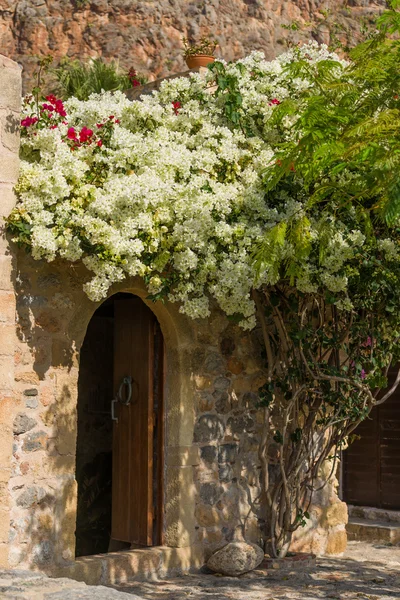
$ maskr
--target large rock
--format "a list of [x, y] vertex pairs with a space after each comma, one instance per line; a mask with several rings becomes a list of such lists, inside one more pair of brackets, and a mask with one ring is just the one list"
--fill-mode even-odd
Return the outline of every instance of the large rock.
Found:
[[207, 563], [208, 568], [215, 572], [230, 576], [238, 576], [254, 569], [258, 567], [264, 558], [264, 553], [262, 549], [255, 544], [242, 541], [233, 541], [211, 556]]

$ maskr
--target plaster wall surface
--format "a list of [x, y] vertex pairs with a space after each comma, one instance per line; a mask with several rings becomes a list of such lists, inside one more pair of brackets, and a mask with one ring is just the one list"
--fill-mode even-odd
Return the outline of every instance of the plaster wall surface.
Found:
[[[97, 573], [110, 573], [108, 581], [120, 579], [140, 571], [141, 564], [159, 560], [159, 555], [110, 555], [99, 562], [92, 558], [75, 560], [75, 541], [77, 490], [75, 474], [79, 361], [80, 351], [90, 319], [98, 306], [85, 296], [82, 287], [89, 275], [81, 264], [34, 261], [29, 254], [10, 245], [3, 232], [0, 249], [0, 565], [22, 568], [38, 568], [51, 574], [67, 574], [89, 581]], [[227, 320], [216, 307], [208, 320], [192, 321], [180, 314], [178, 305], [149, 303], [162, 328], [166, 349], [166, 429], [164, 521], [164, 548], [162, 552], [167, 567], [184, 569], [201, 565], [203, 559], [232, 539], [236, 527], [242, 526], [248, 540], [260, 543], [258, 439], [263, 417], [257, 408], [258, 388], [265, 382], [259, 332], [245, 333]], [[1, 118], [0, 175], [0, 209], [5, 216], [16, 202], [12, 190], [18, 174], [18, 135], [21, 73], [15, 63], [0, 56], [0, 114]], [[346, 543], [345, 524], [347, 516], [346, 506], [338, 499], [334, 481], [317, 495], [308, 527], [299, 532], [293, 546], [297, 550], [312, 550], [320, 554], [343, 552]], [[141, 280], [133, 279], [113, 287], [109, 293], [130, 292], [145, 300], [147, 292]]]

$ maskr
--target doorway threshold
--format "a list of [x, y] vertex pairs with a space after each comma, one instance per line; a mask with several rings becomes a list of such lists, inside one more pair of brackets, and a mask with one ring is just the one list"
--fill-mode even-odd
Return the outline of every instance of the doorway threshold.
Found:
[[80, 557], [68, 565], [55, 567], [49, 575], [55, 577], [66, 577], [85, 582], [89, 585], [108, 585], [128, 582], [134, 580], [157, 580], [170, 576], [174, 576], [193, 571], [195, 572], [204, 565], [204, 557], [202, 547], [197, 545], [187, 547], [177, 548], [162, 546], [124, 550], [102, 554]]

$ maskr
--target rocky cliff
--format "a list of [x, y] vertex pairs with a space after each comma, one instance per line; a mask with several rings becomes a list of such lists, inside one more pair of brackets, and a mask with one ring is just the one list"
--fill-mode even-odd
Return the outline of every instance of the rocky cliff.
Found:
[[[56, 58], [67, 56], [78, 58], [101, 56], [118, 59], [123, 67], [133, 66], [151, 79], [184, 70], [184, 63], [181, 53], [183, 35], [194, 41], [204, 34], [216, 38], [219, 43], [218, 54], [228, 60], [243, 56], [255, 49], [263, 49], [268, 57], [281, 53], [285, 47], [285, 40], [290, 36], [300, 39], [310, 37], [310, 30], [294, 34], [280, 26], [295, 21], [316, 23], [321, 16], [321, 10], [328, 9], [332, 12], [331, 20], [341, 23], [355, 36], [361, 19], [381, 10], [386, 0], [0, 0], [0, 53], [16, 60], [24, 67], [24, 86], [29, 89], [36, 60], [35, 55], [51, 54]], [[322, 42], [330, 36], [325, 25], [315, 26], [312, 35]]]

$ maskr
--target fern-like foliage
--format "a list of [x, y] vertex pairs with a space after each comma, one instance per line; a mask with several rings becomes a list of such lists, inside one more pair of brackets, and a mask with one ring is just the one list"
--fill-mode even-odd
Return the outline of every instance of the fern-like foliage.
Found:
[[307, 61], [299, 61], [286, 67], [295, 78], [304, 74], [311, 78], [314, 84], [304, 92], [294, 109], [292, 100], [283, 103], [273, 117], [279, 122], [296, 112], [298, 116], [293, 126], [293, 141], [279, 147], [278, 162], [265, 170], [265, 183], [267, 192], [277, 187], [295, 171], [310, 195], [310, 208], [315, 202], [342, 205], [351, 202], [358, 209], [365, 209], [391, 226], [400, 218], [400, 38], [400, 0], [394, 0], [377, 21], [377, 32], [350, 51], [347, 65], [340, 61], [326, 60], [311, 66]]

